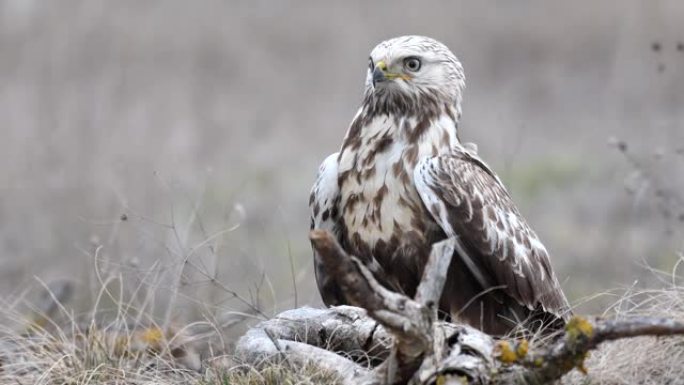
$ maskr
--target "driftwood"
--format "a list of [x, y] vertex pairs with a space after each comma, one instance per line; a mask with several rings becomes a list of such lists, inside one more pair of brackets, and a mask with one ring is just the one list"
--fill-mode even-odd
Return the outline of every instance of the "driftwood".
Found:
[[434, 245], [414, 300], [387, 289], [378, 283], [371, 273], [356, 257], [346, 254], [332, 236], [325, 231], [313, 230], [310, 235], [313, 245], [321, 256], [329, 275], [334, 276], [351, 305], [327, 309], [303, 308], [287, 311], [254, 327], [238, 341], [236, 356], [247, 364], [254, 365], [277, 362], [295, 365], [314, 363], [323, 369], [337, 373], [343, 384], [541, 384], [553, 382], [575, 368], [582, 370], [586, 354], [604, 341], [637, 336], [658, 336], [684, 334], [684, 323], [666, 319], [642, 317], [618, 320], [591, 319], [575, 316], [568, 323], [565, 333], [529, 348], [527, 340], [498, 340], [469, 326], [444, 322], [437, 319], [437, 304], [445, 282], [446, 271], [453, 253], [455, 240], [447, 240]]

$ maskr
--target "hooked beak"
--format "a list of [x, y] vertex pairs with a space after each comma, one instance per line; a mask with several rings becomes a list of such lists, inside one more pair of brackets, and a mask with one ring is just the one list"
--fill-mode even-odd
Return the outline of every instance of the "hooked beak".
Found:
[[373, 71], [372, 76], [373, 85], [375, 86], [378, 82], [379, 83], [389, 80], [388, 79], [385, 75], [385, 72], [387, 68], [387, 67], [384, 61], [379, 61], [376, 65]]
[[388, 80], [383, 70], [376, 66], [374, 70], [373, 69], [372, 78], [373, 83], [374, 87], [377, 83], [380, 83]]
[[406, 80], [410, 79], [410, 76], [398, 73], [393, 73], [387, 72], [387, 64], [383, 61], [378, 61], [372, 73], [372, 80], [374, 87], [378, 83], [380, 83], [398, 78]]

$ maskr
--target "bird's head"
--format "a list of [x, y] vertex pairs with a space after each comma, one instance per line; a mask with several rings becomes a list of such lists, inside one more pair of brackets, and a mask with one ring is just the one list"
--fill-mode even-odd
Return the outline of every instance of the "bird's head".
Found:
[[418, 105], [429, 102], [441, 105], [447, 104], [451, 105], [459, 111], [462, 98], [462, 93], [465, 87], [465, 78], [462, 66], [454, 54], [443, 44], [431, 38], [420, 36], [402, 36], [385, 41], [377, 45], [372, 51], [370, 55], [366, 81], [366, 100], [391, 107], [396, 106], [406, 106], [410, 109], [414, 105]]

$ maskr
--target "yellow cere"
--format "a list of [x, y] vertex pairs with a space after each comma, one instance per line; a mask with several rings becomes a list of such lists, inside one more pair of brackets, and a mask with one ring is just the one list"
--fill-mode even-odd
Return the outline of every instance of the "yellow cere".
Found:
[[391, 80], [399, 78], [404, 80], [408, 80], [412, 78], [408, 75], [402, 74], [389, 73], [385, 73], [385, 77]]
[[406, 74], [398, 73], [387, 72], [388, 66], [387, 68], [387, 64], [383, 61], [378, 61], [375, 65], [375, 67], [381, 70], [384, 74], [387, 79], [392, 80], [399, 78], [400, 79], [406, 80], [410, 80], [411, 78], [410, 76]]

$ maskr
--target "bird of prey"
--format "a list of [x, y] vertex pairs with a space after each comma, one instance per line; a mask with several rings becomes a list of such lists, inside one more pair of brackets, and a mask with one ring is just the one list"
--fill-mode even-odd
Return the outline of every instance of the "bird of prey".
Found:
[[[311, 228], [329, 230], [347, 253], [357, 256], [373, 273], [376, 279], [390, 289], [414, 296], [433, 243], [448, 238], [456, 239], [456, 250], [447, 273], [447, 281], [438, 307], [447, 319], [466, 322], [490, 334], [504, 334], [521, 324], [543, 324], [562, 325], [570, 307], [551, 267], [547, 250], [519, 212], [502, 182], [478, 155], [472, 145], [461, 143], [458, 132], [465, 78], [461, 63], [445, 45], [433, 39], [420, 36], [402, 36], [385, 41], [373, 48], [369, 59], [362, 105], [351, 122], [339, 152], [328, 156], [321, 166], [310, 196]], [[327, 275], [319, 256], [313, 251], [317, 284], [324, 303], [329, 306], [345, 304], [346, 300], [333, 277]]]

